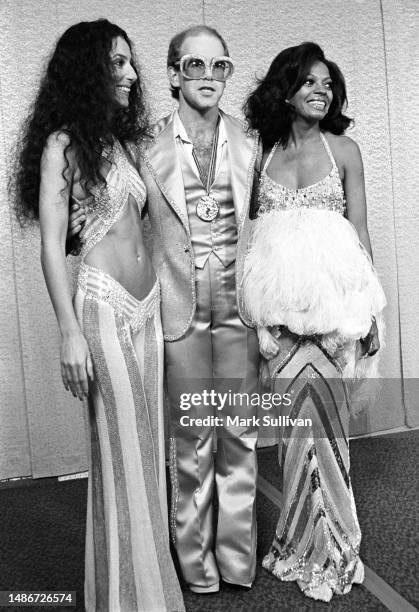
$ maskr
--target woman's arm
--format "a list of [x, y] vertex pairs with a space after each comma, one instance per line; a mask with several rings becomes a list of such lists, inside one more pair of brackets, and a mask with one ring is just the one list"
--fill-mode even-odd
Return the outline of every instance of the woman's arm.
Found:
[[367, 212], [364, 175], [363, 165], [361, 153], [357, 144], [351, 139], [347, 137], [342, 137], [342, 155], [344, 167], [344, 188], [347, 207], [347, 218], [353, 224], [357, 231], [361, 242], [371, 257], [372, 259], [372, 253], [370, 239], [367, 224]]
[[67, 135], [56, 133], [49, 136], [41, 161], [41, 173], [39, 207], [41, 234], [41, 262], [48, 290], [55, 312], [61, 334], [61, 370], [64, 386], [80, 399], [88, 394], [88, 383], [87, 376], [93, 377], [93, 369], [86, 341], [82, 334], [73, 309], [65, 258], [65, 243], [68, 221], [68, 207], [70, 188], [74, 172], [74, 162], [70, 155], [68, 165], [65, 156], [65, 149], [69, 142]]
[[[351, 139], [347, 137], [342, 137], [342, 155], [344, 167], [344, 188], [347, 207], [347, 218], [354, 226], [357, 231], [360, 240], [372, 259], [372, 252], [370, 239], [367, 224], [367, 212], [363, 164], [360, 150], [357, 144]], [[378, 335], [378, 331], [375, 319], [373, 319], [368, 335], [361, 340], [361, 351], [364, 356], [372, 356], [379, 350], [380, 346]]]

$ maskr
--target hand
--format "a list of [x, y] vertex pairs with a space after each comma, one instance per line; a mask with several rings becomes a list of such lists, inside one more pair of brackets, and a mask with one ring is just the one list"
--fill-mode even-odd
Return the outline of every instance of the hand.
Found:
[[259, 340], [259, 348], [260, 352], [265, 359], [269, 360], [276, 356], [279, 350], [279, 344], [272, 334], [268, 330], [266, 327], [258, 327], [257, 332]]
[[78, 397], [82, 401], [88, 394], [88, 378], [94, 380], [93, 367], [87, 343], [80, 331], [75, 331], [64, 335], [62, 339], [61, 348], [61, 357], [60, 355], [62, 380], [66, 389], [71, 391], [74, 397]]
[[70, 212], [69, 221], [67, 233], [67, 239], [68, 241], [75, 237], [81, 230], [86, 220], [86, 215], [84, 206], [75, 202], [71, 205]]
[[361, 353], [361, 357], [370, 357], [376, 354], [380, 348], [380, 344], [377, 325], [374, 318], [368, 333], [364, 338], [360, 339]]

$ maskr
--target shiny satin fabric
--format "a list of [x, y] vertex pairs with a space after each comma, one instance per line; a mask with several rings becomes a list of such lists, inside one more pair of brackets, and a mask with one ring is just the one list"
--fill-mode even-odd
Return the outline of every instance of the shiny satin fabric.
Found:
[[[173, 113], [158, 122], [154, 128], [153, 136], [144, 142], [141, 148], [141, 162], [139, 170], [147, 189], [147, 209], [150, 223], [149, 227], [152, 262], [160, 281], [162, 296], [162, 321], [165, 340], [173, 341], [182, 337], [190, 326], [195, 308], [195, 269], [181, 167], [177, 153], [173, 127]], [[220, 111], [225, 127], [227, 137], [232, 189], [238, 235], [237, 252], [241, 252], [240, 261], [248, 243], [241, 236], [241, 229], [247, 216], [253, 179], [253, 169], [258, 149], [257, 140], [254, 134], [244, 131], [241, 123], [232, 117]], [[238, 281], [237, 293], [240, 305], [240, 317], [245, 316], [241, 306], [241, 289]], [[239, 282], [243, 265], [239, 265]]]
[[[251, 393], [257, 391], [258, 369], [258, 343], [255, 331], [243, 325], [239, 317], [236, 303], [235, 270], [234, 262], [226, 268], [212, 252], [204, 268], [196, 270], [196, 312], [192, 325], [181, 340], [165, 343], [165, 366], [170, 403], [174, 449], [172, 468], [174, 508], [172, 508], [176, 531], [176, 546], [183, 575], [191, 588], [198, 592], [217, 591], [220, 576], [228, 582], [250, 586], [255, 576], [256, 546], [255, 501], [257, 468], [255, 448], [256, 444], [255, 426], [225, 428], [217, 437], [216, 452], [214, 453], [214, 426], [187, 427], [180, 425], [180, 418], [186, 414], [190, 417], [203, 417], [211, 414], [225, 417], [236, 413], [250, 418], [256, 412], [253, 407], [225, 405], [222, 411], [202, 405], [193, 406], [187, 411], [181, 410], [179, 404], [180, 394], [198, 392], [215, 387], [218, 392], [237, 391]], [[217, 534], [213, 529], [213, 508], [214, 484], [217, 489], [219, 506]]]
[[220, 150], [221, 158], [217, 163], [217, 170], [209, 194], [217, 200], [219, 207], [219, 212], [216, 218], [211, 222], [202, 221], [196, 213], [197, 204], [202, 197], [206, 195], [206, 191], [199, 176], [195, 163], [191, 164], [185, 148], [193, 145], [181, 141], [179, 148], [179, 154], [184, 184], [189, 223], [195, 266], [202, 269], [212, 251], [222, 262], [225, 267], [236, 259], [237, 229], [231, 182], [231, 175], [226, 141]]

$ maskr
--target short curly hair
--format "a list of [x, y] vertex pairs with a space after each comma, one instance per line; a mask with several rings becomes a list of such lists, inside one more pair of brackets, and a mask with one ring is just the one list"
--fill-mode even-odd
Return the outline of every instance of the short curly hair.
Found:
[[327, 66], [332, 82], [333, 99], [327, 114], [320, 122], [320, 129], [339, 135], [343, 133], [351, 123], [352, 119], [342, 114], [347, 102], [345, 81], [341, 71], [335, 63], [325, 58], [324, 51], [314, 42], [305, 42], [299, 45], [287, 48], [279, 53], [272, 62], [265, 77], [259, 80], [257, 87], [249, 96], [244, 105], [243, 109], [250, 128], [258, 130], [265, 148], [271, 147], [275, 142], [279, 142], [283, 147], [287, 146], [294, 117], [294, 109], [285, 101], [296, 93], [303, 84], [314, 63], [321, 62]]
[[[180, 58], [180, 50], [182, 45], [186, 38], [199, 35], [199, 34], [204, 33], [211, 35], [218, 39], [223, 46], [224, 54], [225, 56], [229, 57], [229, 53], [227, 45], [224, 39], [215, 28], [204, 25], [196, 25], [188, 28], [175, 35], [171, 40], [169, 44], [167, 60], [167, 67], [172, 66], [173, 68]], [[179, 89], [172, 86], [170, 88], [172, 97], [179, 100]]]
[[114, 80], [110, 57], [115, 38], [122, 37], [127, 43], [133, 55], [132, 44], [125, 31], [103, 18], [92, 22], [80, 22], [67, 29], [58, 41], [48, 63], [29, 116], [23, 125], [17, 149], [16, 168], [9, 187], [15, 200], [16, 215], [21, 222], [39, 218], [40, 160], [49, 135], [55, 132], [67, 134], [69, 141], [65, 154], [71, 147], [81, 172], [82, 182], [87, 190], [103, 180], [101, 176], [102, 154], [104, 145], [112, 143], [114, 137], [121, 141], [138, 140], [147, 130], [147, 114], [142, 83], [136, 61], [132, 56], [132, 65], [138, 77], [130, 88], [128, 109], [115, 108]]

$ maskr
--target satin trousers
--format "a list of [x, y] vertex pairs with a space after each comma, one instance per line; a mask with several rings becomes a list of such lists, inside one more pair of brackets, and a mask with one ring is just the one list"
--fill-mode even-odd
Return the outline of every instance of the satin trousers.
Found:
[[[213, 390], [218, 393], [239, 392], [245, 396], [257, 391], [258, 377], [258, 341], [255, 331], [245, 326], [238, 315], [235, 281], [235, 262], [225, 268], [217, 257], [211, 254], [203, 269], [196, 269], [196, 311], [191, 327], [181, 340], [165, 343], [165, 366], [171, 421], [172, 530], [183, 576], [194, 592], [218, 591], [220, 576], [227, 582], [250, 586], [255, 576], [256, 554], [256, 535], [255, 504], [257, 463], [255, 450], [257, 431], [251, 420], [256, 411], [248, 402], [227, 402], [220, 411], [218, 405], [207, 405], [202, 392]], [[191, 419], [217, 416], [227, 422], [227, 417], [233, 415], [249, 418], [245, 424], [215, 428], [211, 424], [191, 425]], [[186, 411], [180, 407], [180, 398], [191, 397], [195, 392], [203, 401], [196, 401]], [[214, 517], [213, 508], [215, 489], [218, 497], [218, 516]], [[181, 425], [181, 419], [186, 416], [188, 425]]]

